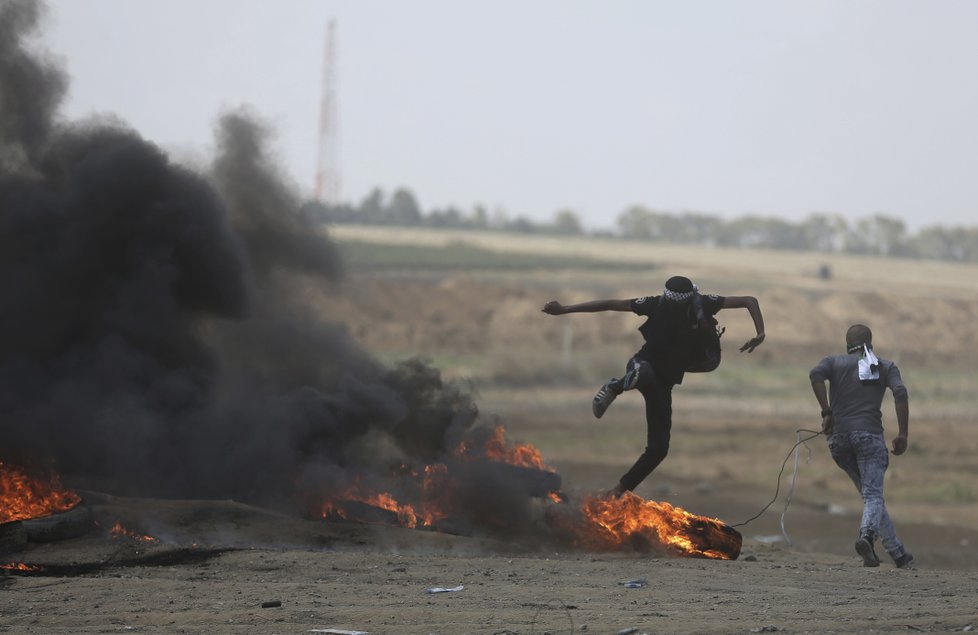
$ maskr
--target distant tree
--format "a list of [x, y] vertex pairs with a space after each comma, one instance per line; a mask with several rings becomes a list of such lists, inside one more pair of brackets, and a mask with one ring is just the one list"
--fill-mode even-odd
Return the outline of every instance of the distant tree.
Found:
[[582, 225], [576, 213], [569, 209], [563, 209], [556, 212], [552, 227], [553, 233], [568, 235], [579, 235], [583, 233]]
[[386, 209], [383, 191], [379, 188], [374, 188], [361, 203], [357, 211], [358, 221], [368, 224], [380, 224], [386, 221]]
[[757, 216], [743, 216], [724, 224], [717, 237], [717, 244], [721, 246], [749, 248], [765, 247], [769, 246], [766, 228], [767, 220]]
[[947, 228], [939, 226], [933, 226], [921, 230], [912, 241], [914, 251], [917, 255], [926, 258], [964, 262], [978, 262], [978, 227], [967, 228], [963, 227]]
[[466, 225], [465, 219], [460, 211], [452, 206], [444, 210], [434, 210], [429, 213], [425, 220], [425, 224], [432, 227], [449, 228], [460, 228]]
[[471, 223], [473, 228], [478, 229], [486, 229], [489, 225], [489, 214], [485, 207], [481, 205], [476, 205], [473, 211]]
[[845, 219], [838, 215], [820, 214], [812, 214], [800, 226], [804, 248], [824, 252], [834, 252], [842, 250], [844, 246], [848, 229]]
[[505, 208], [496, 206], [492, 211], [489, 218], [488, 227], [496, 229], [506, 229], [510, 223], [508, 211]]
[[522, 233], [535, 233], [539, 230], [538, 226], [529, 219], [523, 216], [519, 216], [512, 221], [508, 221], [504, 227], [505, 230]]
[[774, 248], [797, 241], [790, 225], [777, 219], [749, 215], [737, 218], [724, 224], [719, 228], [716, 243], [721, 246], [751, 248]]
[[884, 255], [907, 255], [909, 251], [907, 244], [906, 228], [902, 221], [879, 214], [868, 218], [860, 219], [856, 224], [846, 235], [845, 248], [847, 252], [859, 254]]
[[768, 218], [766, 223], [767, 241], [765, 246], [776, 249], [797, 250], [802, 250], [807, 248], [803, 226], [778, 218]]
[[422, 214], [419, 206], [413, 194], [405, 188], [399, 188], [394, 193], [391, 202], [387, 211], [387, 216], [391, 224], [405, 226], [416, 226], [421, 224]]
[[684, 212], [671, 227], [671, 231], [674, 241], [693, 244], [714, 244], [720, 228], [723, 224], [722, 220], [715, 216], [691, 212]]
[[622, 236], [627, 239], [640, 240], [662, 240], [662, 215], [639, 205], [632, 205], [618, 216], [617, 223]]
[[[948, 228], [933, 225], [911, 236], [901, 220], [881, 214], [861, 219], [851, 226], [838, 214], [814, 213], [800, 223], [792, 223], [781, 219], [749, 215], [725, 221], [715, 216], [692, 212], [672, 214], [633, 204], [617, 217], [618, 233], [601, 230], [590, 232], [596, 236], [728, 247], [798, 249], [890, 256], [916, 257], [978, 263], [978, 227]], [[355, 207], [348, 204], [327, 205], [317, 201], [306, 201], [301, 211], [304, 218], [314, 222], [358, 223], [504, 230], [525, 233], [549, 232], [565, 235], [585, 234], [577, 214], [571, 209], [558, 209], [551, 223], [538, 224], [521, 215], [512, 220], [504, 208], [497, 207], [490, 213], [483, 205], [476, 205], [469, 216], [452, 206], [425, 214], [411, 191], [402, 187], [395, 191], [388, 205], [381, 188], [375, 188]]]

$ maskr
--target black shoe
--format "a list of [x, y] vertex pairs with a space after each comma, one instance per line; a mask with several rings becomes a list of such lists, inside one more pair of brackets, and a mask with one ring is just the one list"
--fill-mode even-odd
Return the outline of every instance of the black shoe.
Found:
[[600, 419], [617, 396], [622, 392], [619, 380], [612, 378], [597, 392], [592, 402], [592, 411], [595, 417]]
[[912, 554], [908, 552], [906, 552], [899, 557], [895, 559], [895, 563], [898, 568], [910, 570], [914, 569], [914, 558]]
[[878, 567], [880, 563], [873, 546], [872, 540], [865, 537], [860, 537], [855, 543], [855, 548], [857, 552], [862, 558], [864, 567]]

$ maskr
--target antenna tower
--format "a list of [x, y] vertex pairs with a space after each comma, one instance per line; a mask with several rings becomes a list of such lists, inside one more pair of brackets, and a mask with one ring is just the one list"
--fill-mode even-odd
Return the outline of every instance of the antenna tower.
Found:
[[336, 62], [335, 39], [335, 20], [331, 19], [327, 24], [324, 53], [319, 124], [317, 169], [315, 177], [314, 194], [317, 201], [329, 205], [339, 204], [340, 188], [339, 162], [337, 149], [338, 139], [336, 97]]

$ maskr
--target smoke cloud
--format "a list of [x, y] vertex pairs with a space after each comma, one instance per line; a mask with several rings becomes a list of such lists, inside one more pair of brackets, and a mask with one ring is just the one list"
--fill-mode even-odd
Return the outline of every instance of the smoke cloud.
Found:
[[[365, 480], [395, 489], [397, 470], [417, 471], [445, 456], [477, 428], [478, 412], [471, 397], [422, 361], [411, 360], [390, 368], [380, 364], [309, 302], [310, 293], [337, 293], [343, 266], [330, 239], [301, 218], [300, 201], [269, 157], [270, 130], [245, 109], [222, 115], [216, 128], [216, 156], [206, 170], [177, 165], [158, 147], [119, 120], [61, 121], [57, 112], [69, 84], [59, 66], [29, 47], [44, 10], [33, 0], [0, 0], [0, 436], [0, 461], [52, 461], [67, 482], [120, 494], [192, 498], [221, 497], [282, 506], [301, 503], [301, 492], [326, 495]], [[469, 500], [466, 522], [476, 526], [506, 516], [510, 530], [521, 527], [528, 500], [511, 473], [498, 473], [478, 461], [454, 465], [458, 495]]]

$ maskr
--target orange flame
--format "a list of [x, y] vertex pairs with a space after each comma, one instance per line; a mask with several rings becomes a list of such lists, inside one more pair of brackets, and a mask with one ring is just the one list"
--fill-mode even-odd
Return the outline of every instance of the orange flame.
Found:
[[718, 520], [695, 515], [668, 503], [644, 500], [640, 497], [631, 493], [626, 493], [618, 498], [587, 497], [582, 504], [582, 511], [589, 525], [583, 529], [583, 541], [594, 547], [613, 548], [628, 544], [652, 541], [662, 544], [683, 555], [725, 560], [734, 559], [739, 555], [742, 539], [739, 533]]
[[128, 538], [144, 542], [158, 542], [158, 540], [152, 536], [139, 534], [122, 526], [120, 522], [116, 522], [110, 530], [110, 533], [113, 538]]
[[391, 512], [396, 518], [399, 525], [410, 528], [430, 527], [447, 515], [439, 501], [449, 488], [447, 466], [439, 463], [425, 466], [421, 484], [421, 499], [416, 505], [400, 503], [391, 493], [366, 491], [357, 482], [345, 491], [322, 504], [318, 514], [321, 518], [335, 517], [369, 523], [384, 521], [361, 517], [350, 517], [351, 513], [344, 503], [355, 502]]
[[35, 565], [31, 565], [19, 562], [17, 563], [12, 563], [0, 564], [0, 569], [15, 571], [19, 571], [30, 572], [39, 571], [40, 567]]
[[490, 460], [496, 462], [546, 471], [554, 471], [546, 465], [539, 450], [531, 444], [520, 444], [508, 445], [505, 436], [505, 428], [502, 424], [494, 429], [492, 434], [485, 442], [481, 448], [476, 449], [472, 447], [471, 442], [462, 441], [456, 449], [456, 455], [463, 457], [470, 456], [477, 451]]
[[62, 487], [58, 476], [53, 473], [46, 479], [32, 477], [24, 470], [12, 465], [0, 462], [0, 523], [40, 517], [69, 510], [80, 502], [81, 498], [75, 493]]
[[[397, 518], [398, 524], [411, 528], [417, 527], [419, 523], [419, 514], [412, 505], [399, 503], [393, 495], [387, 492], [378, 492], [364, 491], [359, 484], [355, 483], [349, 489], [323, 504], [318, 512], [322, 518], [335, 517], [352, 520], [365, 521], [362, 517], [350, 518], [350, 511], [342, 504], [352, 501], [391, 512]], [[421, 521], [423, 525], [426, 520], [422, 517]]]
[[[324, 518], [335, 518], [368, 523], [387, 523], [395, 516], [399, 525], [411, 528], [432, 527], [450, 515], [449, 503], [453, 486], [453, 479], [447, 465], [443, 463], [425, 465], [422, 475], [405, 464], [399, 467], [398, 479], [415, 482], [414, 490], [418, 491], [417, 500], [410, 504], [401, 502], [390, 492], [372, 491], [364, 487], [357, 481], [347, 489], [315, 507], [314, 515]], [[499, 425], [483, 440], [477, 443], [471, 440], [461, 442], [454, 450], [453, 456], [462, 460], [484, 459], [496, 463], [501, 463], [545, 471], [554, 471], [545, 464], [539, 451], [534, 446], [527, 444], [509, 445], [506, 440], [504, 426]], [[383, 518], [366, 513], [358, 514], [351, 501], [391, 512], [393, 517]]]

